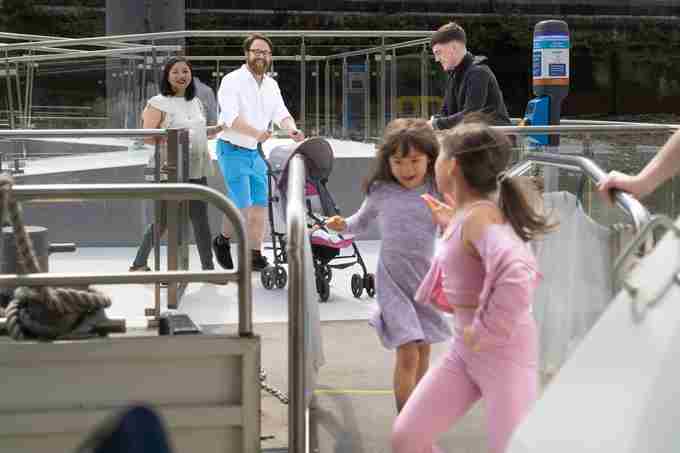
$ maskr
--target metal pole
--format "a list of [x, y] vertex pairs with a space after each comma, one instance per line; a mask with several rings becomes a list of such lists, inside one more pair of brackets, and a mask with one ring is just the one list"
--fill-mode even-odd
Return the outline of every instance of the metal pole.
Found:
[[348, 107], [348, 95], [347, 90], [348, 80], [348, 76], [347, 59], [343, 57], [342, 72], [342, 133], [342, 137], [347, 139], [348, 131], [348, 120], [349, 112], [347, 111]]
[[[167, 270], [172, 271], [178, 269], [178, 250], [180, 213], [179, 203], [175, 201], [168, 201], [166, 205], [167, 239]], [[167, 152], [168, 182], [179, 183], [178, 174], [181, 170], [179, 161], [180, 143], [179, 129], [169, 129], [167, 137]], [[179, 298], [177, 283], [169, 282], [167, 289], [167, 304], [168, 308], [178, 308]]]
[[215, 89], [216, 93], [217, 92], [221, 83], [221, 79], [222, 79], [220, 72], [221, 68], [220, 67], [220, 59], [216, 60], [216, 75], [215, 79], [217, 82]]
[[121, 84], [122, 88], [121, 93], [122, 115], [122, 128], [130, 128], [128, 121], [129, 115], [129, 106], [130, 108], [129, 95], [130, 81], [128, 68], [126, 62], [121, 59], [120, 61], [121, 69]]
[[[23, 115], [24, 110], [22, 104], [22, 99], [20, 79], [19, 72], [19, 63], [15, 63], [15, 75], [14, 80], [15, 80], [17, 96], [17, 109], [20, 119]], [[21, 125], [21, 120], [20, 123]]]
[[299, 123], [300, 123], [298, 127], [302, 130], [304, 130], [306, 125], [306, 57], [305, 40], [303, 35], [301, 41], [300, 50], [301, 54], [300, 75], [300, 91], [301, 89], [300, 98], [300, 116]]
[[365, 69], [366, 73], [365, 80], [365, 91], [364, 95], [365, 103], [364, 114], [365, 118], [364, 135], [364, 139], [367, 140], [370, 136], [370, 132], [371, 120], [370, 115], [371, 107], [370, 109], [371, 88], [371, 68], [370, 55], [366, 55], [365, 62]]
[[391, 111], [390, 117], [393, 121], [397, 116], [397, 60], [396, 51], [394, 48], [392, 51], [392, 58], [390, 66], [391, 68], [391, 76], [390, 99], [390, 107]]
[[[152, 50], [152, 62], [151, 66], [152, 74], [155, 85], [155, 89], [159, 91], [160, 89], [160, 80], [159, 82], [160, 75], [158, 70], [157, 69], [157, 52], [155, 47], [153, 47]], [[156, 45], [155, 44], [153, 40], [152, 42], [152, 46]]]
[[[14, 115], [14, 108], [12, 88], [10, 73], [10, 64], [6, 59], [5, 70], [5, 74], [7, 89], [8, 97], [7, 95], [8, 102], [9, 116], [9, 120], [10, 128], [13, 129], [15, 128]], [[5, 52], [5, 58], [8, 58], [8, 54], [9, 53]]]
[[288, 294], [289, 325], [288, 334], [289, 374], [288, 378], [289, 386], [288, 431], [288, 452], [305, 453], [309, 451], [306, 394], [307, 345], [305, 335], [307, 331], [305, 311], [306, 293], [305, 281], [308, 277], [305, 268], [305, 242], [306, 220], [304, 198], [305, 165], [303, 159], [300, 155], [296, 155], [291, 159], [288, 186], [288, 201], [287, 205], [288, 221], [288, 249], [290, 280]]
[[[154, 268], [156, 272], [160, 271], [160, 262], [161, 258], [160, 251], [161, 231], [160, 227], [163, 219], [161, 218], [164, 201], [154, 200], [154, 207], [153, 239], [154, 249]], [[159, 138], [156, 139], [154, 149], [154, 180], [157, 185], [161, 182], [161, 147]], [[159, 319], [160, 317], [161, 296], [160, 291], [160, 282], [154, 283], [154, 320]]]
[[378, 100], [380, 106], [379, 110], [378, 127], [378, 135], [382, 135], [385, 127], [386, 113], [386, 59], [385, 42], [385, 38], [383, 35], [381, 43], [381, 50], [380, 81], [379, 102]]
[[24, 128], [30, 128], [29, 123], [29, 110], [30, 112], [29, 103], [30, 91], [29, 87], [30, 81], [30, 71], [31, 63], [27, 62], [25, 66], [25, 80], [24, 103]]
[[142, 123], [141, 119], [143, 110], [142, 106], [146, 99], [147, 67], [147, 61], [148, 53], [145, 53], [143, 62], [141, 68], [140, 78], [141, 78], [140, 88], [139, 101], [136, 106], [137, 116], [138, 119], [136, 127], [142, 127]]
[[315, 129], [316, 131], [314, 135], [321, 135], [320, 128], [320, 67], [319, 60], [316, 60], [315, 63]]
[[133, 128], [138, 127], [136, 114], [137, 110], [138, 101], [137, 96], [138, 90], [136, 89], [138, 85], [137, 76], [137, 66], [134, 60], [130, 59], [128, 65], [130, 76], [129, 99], [130, 103], [129, 110], [130, 119], [129, 120], [129, 128]]
[[429, 104], [427, 99], [428, 95], [429, 64], [429, 55], [425, 44], [422, 49], [421, 56], [421, 68], [420, 101], [420, 117], [425, 119], [429, 118]]
[[324, 95], [325, 127], [324, 135], [331, 136], [330, 103], [331, 98], [330, 81], [331, 69], [330, 67], [331, 63], [328, 59], [325, 63]]
[[28, 68], [28, 74], [30, 74], [30, 78], [27, 79], [27, 89], [29, 94], [27, 104], [27, 113], [26, 111], [27, 119], [27, 128], [31, 128], [32, 114], [32, 104], [34, 88], [35, 68], [38, 65], [34, 63], [29, 63], [27, 67]]

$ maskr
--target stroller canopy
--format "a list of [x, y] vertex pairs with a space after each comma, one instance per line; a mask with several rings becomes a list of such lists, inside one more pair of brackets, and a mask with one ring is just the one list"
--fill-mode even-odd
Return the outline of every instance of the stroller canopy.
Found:
[[329, 143], [324, 139], [320, 137], [313, 137], [296, 144], [279, 146], [272, 149], [269, 155], [269, 162], [271, 167], [274, 172], [281, 172], [281, 178], [279, 178], [279, 185], [285, 184], [287, 180], [288, 166], [291, 158], [296, 154], [300, 154], [304, 157], [307, 171], [307, 177], [314, 179], [325, 179], [329, 177], [332, 171], [333, 163], [333, 152]]

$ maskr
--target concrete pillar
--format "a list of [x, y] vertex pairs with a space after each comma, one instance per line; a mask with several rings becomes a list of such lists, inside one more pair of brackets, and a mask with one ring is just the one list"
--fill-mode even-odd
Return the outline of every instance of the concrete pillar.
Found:
[[[185, 4], [184, 0], [106, 0], [106, 35], [113, 35], [150, 33], [185, 30], [186, 26]], [[122, 56], [118, 58], [108, 58], [107, 63], [107, 90], [108, 112], [111, 119], [110, 127], [117, 128], [128, 126], [140, 127], [136, 118], [125, 118], [125, 112], [137, 112], [137, 106], [130, 106], [125, 104], [131, 97], [125, 95], [126, 78], [131, 76], [126, 58]], [[156, 40], [153, 44], [164, 45], [184, 45], [184, 38], [173, 40]], [[151, 64], [148, 70], [159, 71], [165, 54], [160, 52], [156, 61]], [[151, 84], [156, 79], [152, 76], [144, 79]], [[158, 92], [158, 86], [147, 91]], [[139, 44], [144, 42], [135, 42]]]

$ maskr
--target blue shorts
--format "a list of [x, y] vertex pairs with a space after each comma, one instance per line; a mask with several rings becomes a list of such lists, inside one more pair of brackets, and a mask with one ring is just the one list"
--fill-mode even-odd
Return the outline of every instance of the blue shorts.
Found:
[[267, 168], [265, 163], [257, 150], [237, 147], [221, 139], [217, 141], [216, 153], [219, 166], [225, 181], [227, 195], [239, 209], [257, 206], [265, 207], [268, 203], [268, 191]]

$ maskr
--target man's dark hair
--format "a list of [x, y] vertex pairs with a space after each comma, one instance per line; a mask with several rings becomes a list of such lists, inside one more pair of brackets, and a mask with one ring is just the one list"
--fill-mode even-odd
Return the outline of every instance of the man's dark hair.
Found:
[[161, 94], [164, 96], [174, 96], [175, 93], [169, 81], [169, 75], [172, 68], [175, 64], [182, 62], [188, 66], [192, 76], [190, 83], [185, 90], [184, 97], [188, 102], [195, 97], [196, 88], [195, 87], [195, 82], [193, 78], [193, 69], [190, 62], [185, 57], [179, 56], [173, 56], [166, 61], [163, 68], [161, 84]]
[[271, 51], [273, 52], [273, 44], [269, 38], [261, 34], [257, 33], [253, 33], [246, 38], [243, 43], [243, 48], [244, 52], [248, 52], [252, 44], [255, 40], [261, 40], [265, 41], [268, 45]]
[[431, 46], [439, 44], [447, 43], [453, 41], [459, 41], [465, 44], [466, 42], [466, 35], [464, 30], [461, 26], [454, 22], [449, 22], [441, 27], [432, 35], [431, 42]]

